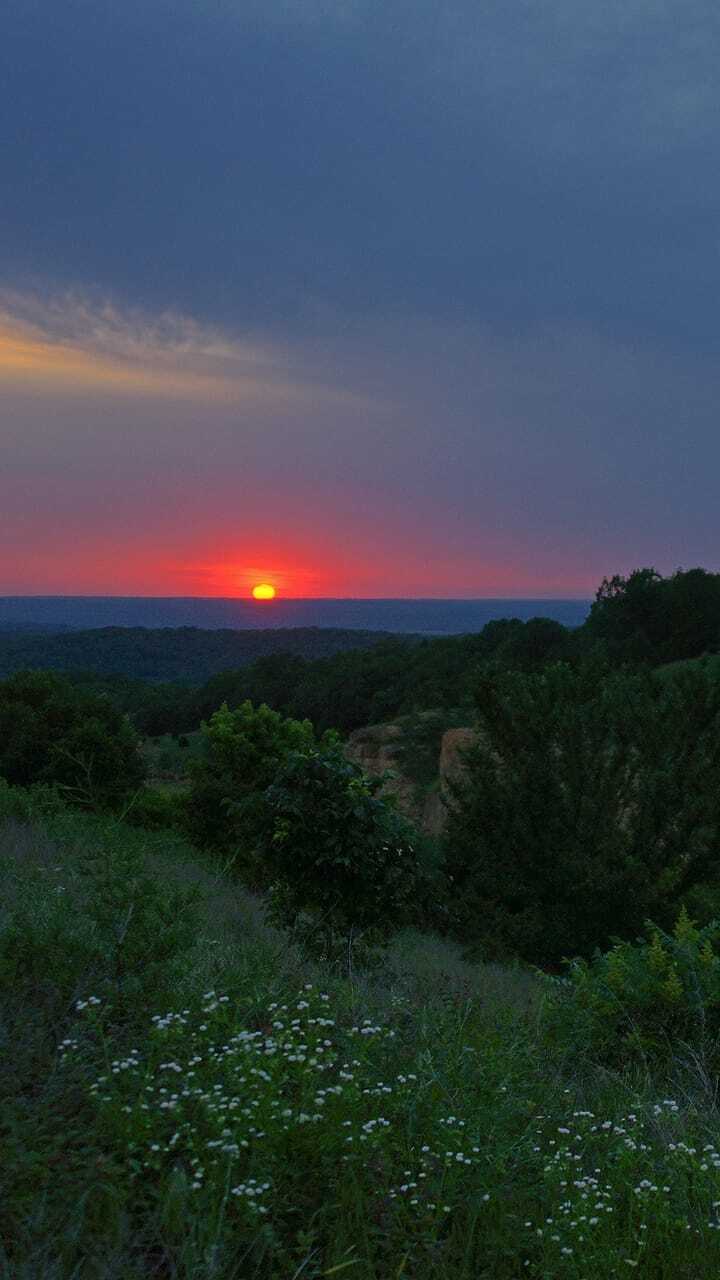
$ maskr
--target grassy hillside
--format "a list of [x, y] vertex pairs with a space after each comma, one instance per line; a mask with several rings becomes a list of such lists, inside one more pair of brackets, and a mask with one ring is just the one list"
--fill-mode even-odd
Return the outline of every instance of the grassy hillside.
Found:
[[553, 982], [522, 970], [463, 964], [454, 948], [429, 936], [402, 934], [378, 972], [344, 978], [303, 961], [291, 938], [265, 926], [260, 904], [177, 837], [129, 830], [117, 821], [63, 813], [25, 821], [21, 805], [0, 824], [3, 900], [0, 912], [0, 1008], [4, 1050], [0, 1064], [0, 1275], [16, 1280], [137, 1280], [152, 1277], [288, 1280], [347, 1275], [363, 1280], [446, 1278], [607, 1280], [633, 1272], [658, 1280], [691, 1280], [718, 1275], [720, 1179], [715, 1084], [701, 1057], [678, 1044], [675, 1060], [662, 1074], [601, 1069], [573, 1040], [549, 1031], [543, 1012]]

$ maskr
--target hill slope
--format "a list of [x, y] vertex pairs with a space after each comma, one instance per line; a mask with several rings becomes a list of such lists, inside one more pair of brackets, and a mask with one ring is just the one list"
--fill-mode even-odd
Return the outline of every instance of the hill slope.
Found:
[[[19, 670], [92, 671], [100, 675], [121, 675], [154, 682], [177, 680], [198, 684], [221, 671], [240, 668], [260, 657], [281, 653], [312, 659], [328, 657], [341, 651], [369, 648], [391, 637], [386, 632], [314, 628], [247, 630], [184, 628], [166, 628], [158, 629], [110, 627], [52, 634], [0, 631], [0, 677], [5, 677]], [[392, 636], [397, 641], [413, 638]]]
[[33, 826], [0, 816], [0, 858], [5, 893], [0, 920], [0, 1016], [7, 1047], [0, 1062], [3, 1151], [0, 1205], [0, 1274], [14, 1280], [286, 1280], [348, 1274], [356, 1280], [545, 1280], [615, 1280], [637, 1261], [648, 1280], [712, 1280], [719, 1267], [717, 1117], [712, 1076], [671, 1067], [656, 1075], [593, 1070], [571, 1038], [556, 1043], [543, 1032], [543, 999], [555, 986], [523, 970], [464, 964], [453, 945], [408, 933], [397, 939], [380, 973], [347, 978], [302, 959], [292, 941], [263, 923], [261, 904], [175, 836], [130, 831], [114, 820], [61, 813]]

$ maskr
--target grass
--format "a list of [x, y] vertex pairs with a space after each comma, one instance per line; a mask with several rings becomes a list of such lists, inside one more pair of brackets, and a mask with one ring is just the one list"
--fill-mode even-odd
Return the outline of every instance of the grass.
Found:
[[102, 819], [60, 813], [33, 825], [8, 820], [0, 832], [4, 894], [0, 911], [1, 1035], [0, 1276], [13, 1280], [140, 1280], [146, 1278], [296, 1280], [335, 1276], [372, 1280], [470, 1279], [603, 1280], [634, 1273], [657, 1280], [696, 1280], [720, 1271], [720, 1162], [715, 1084], [700, 1062], [680, 1053], [665, 1077], [607, 1071], [579, 1058], [573, 1044], [549, 1043], [543, 1020], [544, 981], [526, 970], [466, 964], [452, 944], [410, 932], [398, 938], [381, 970], [349, 979], [306, 962], [288, 937], [265, 926], [261, 905], [176, 836], [137, 831]]
[[[190, 765], [203, 751], [203, 736], [200, 730], [177, 736], [166, 734], [158, 737], [145, 739], [141, 752], [147, 768], [150, 784], [171, 791], [185, 790]], [[181, 740], [185, 745], [181, 746]]]

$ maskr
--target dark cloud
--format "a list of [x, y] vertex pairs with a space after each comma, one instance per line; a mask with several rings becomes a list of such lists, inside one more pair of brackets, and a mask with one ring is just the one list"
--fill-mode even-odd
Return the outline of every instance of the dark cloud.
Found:
[[23, 284], [28, 275], [113, 289], [135, 302], [175, 304], [236, 325], [305, 326], [309, 302], [367, 315], [398, 308], [436, 317], [473, 317], [510, 334], [573, 322], [623, 336], [646, 335], [689, 345], [715, 344], [718, 274], [716, 232], [720, 179], [715, 161], [720, 84], [716, 76], [720, 19], [710, 2], [613, 1], [592, 9], [562, 0], [544, 3], [346, 3], [161, 0], [94, 0], [6, 0], [1, 57], [5, 98], [2, 268]]

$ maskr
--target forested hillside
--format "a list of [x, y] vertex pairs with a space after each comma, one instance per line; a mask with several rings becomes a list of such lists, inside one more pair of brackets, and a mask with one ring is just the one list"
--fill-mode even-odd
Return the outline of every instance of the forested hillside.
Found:
[[0, 677], [26, 668], [62, 671], [89, 671], [103, 675], [120, 675], [151, 682], [174, 680], [197, 684], [219, 671], [241, 667], [261, 656], [282, 652], [315, 660], [344, 650], [371, 647], [386, 638], [382, 632], [312, 628], [253, 630], [182, 628], [164, 628], [160, 629], [110, 627], [78, 631], [65, 630], [49, 633], [37, 628], [25, 630], [0, 629]]
[[143, 737], [191, 732], [224, 702], [236, 707], [246, 700], [267, 704], [291, 718], [309, 718], [320, 732], [331, 727], [343, 732], [428, 710], [471, 711], [478, 673], [510, 670], [531, 673], [558, 661], [574, 667], [593, 660], [609, 667], [651, 668], [712, 654], [720, 648], [720, 576], [697, 568], [664, 578], [651, 569], [641, 569], [627, 577], [604, 579], [585, 625], [573, 629], [547, 618], [494, 620], [476, 634], [436, 638], [329, 629], [230, 630], [111, 628], [51, 635], [0, 633], [0, 677], [25, 669], [62, 671], [88, 690], [106, 695], [118, 710], [128, 714]]
[[[271, 633], [280, 651], [257, 657], [242, 667], [235, 664], [204, 681], [197, 666], [186, 665], [185, 674], [172, 682], [148, 683], [131, 676], [98, 674], [97, 669], [71, 673], [72, 682], [108, 697], [117, 708], [128, 714], [143, 737], [190, 732], [225, 702], [233, 708], [248, 699], [255, 703], [265, 703], [293, 718], [309, 718], [320, 732], [330, 727], [345, 732], [420, 710], [469, 707], [473, 682], [478, 669], [487, 665], [533, 671], [549, 660], [572, 659], [584, 651], [585, 639], [549, 619], [536, 619], [525, 623], [515, 620], [493, 622], [477, 635], [425, 639], [409, 637], [377, 637], [368, 648], [352, 648], [314, 659], [281, 649], [291, 632]], [[251, 638], [262, 633], [236, 633]]]

